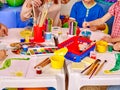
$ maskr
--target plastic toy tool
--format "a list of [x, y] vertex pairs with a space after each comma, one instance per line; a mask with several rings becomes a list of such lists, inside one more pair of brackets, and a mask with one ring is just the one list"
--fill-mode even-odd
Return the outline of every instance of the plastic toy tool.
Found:
[[81, 32], [84, 37], [90, 37], [91, 36], [91, 32], [86, 30], [87, 31], [83, 31]]
[[114, 72], [120, 70], [120, 53], [116, 53], [118, 54], [115, 54], [116, 62], [113, 68], [109, 70], [105, 70], [104, 73], [109, 74]]
[[6, 59], [4, 63], [3, 61], [2, 67], [0, 67], [0, 71], [1, 70], [5, 69], [11, 66], [11, 61], [14, 60], [30, 60], [30, 58], [8, 58], [10, 59]]

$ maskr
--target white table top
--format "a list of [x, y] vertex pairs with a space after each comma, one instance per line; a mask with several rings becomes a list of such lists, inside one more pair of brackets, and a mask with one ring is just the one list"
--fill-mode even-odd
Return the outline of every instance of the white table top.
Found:
[[[53, 84], [55, 85], [57, 84], [53, 82], [57, 79], [56, 78], [60, 76], [60, 77], [64, 78], [64, 69], [55, 69], [51, 68], [51, 64], [48, 65], [43, 68], [43, 70], [42, 74], [38, 75], [37, 73], [36, 75], [36, 69], [35, 71], [34, 66], [38, 64], [41, 61], [45, 59], [51, 55], [45, 55], [35, 56], [37, 57], [33, 56], [21, 55], [22, 54], [18, 55], [17, 55], [11, 52], [11, 50], [9, 44], [12, 43], [16, 42], [20, 42], [21, 37], [20, 35], [20, 31], [24, 29], [21, 28], [16, 28], [12, 29], [9, 29], [8, 36], [4, 37], [5, 38], [0, 38], [1, 43], [3, 43], [9, 47], [7, 52], [8, 56], [6, 59], [9, 58], [25, 58], [29, 57], [31, 59], [27, 61], [23, 60], [22, 61], [18, 60], [13, 60], [10, 67], [6, 69], [2, 70], [0, 70], [0, 87], [5, 85], [8, 84], [8, 88], [10, 86], [16, 87], [14, 86], [18, 87], [22, 86], [21, 87], [25, 86], [27, 87], [31, 86], [30, 87], [34, 86], [38, 87], [39, 86], [47, 86], [48, 83], [51, 83], [48, 86], [48, 87]], [[15, 76], [15, 72], [17, 72], [18, 71], [23, 72], [23, 76], [21, 77]], [[10, 84], [12, 82], [16, 82], [17, 85], [13, 86], [14, 85]], [[50, 81], [46, 84], [46, 80]], [[43, 83], [39, 85], [38, 84], [39, 82]], [[27, 82], [28, 84], [23, 83], [23, 82]], [[33, 80], [33, 83], [30, 82], [32, 82]], [[30, 86], [29, 84], [30, 83]]]
[[[19, 86], [19, 82], [23, 83], [21, 86], [26, 86], [23, 82], [27, 82], [28, 83], [32, 86], [38, 86], [35, 84], [29, 82], [32, 81], [36, 83], [38, 83], [38, 79], [42, 79], [42, 81], [50, 80], [51, 85], [56, 78], [57, 77], [62, 76], [64, 79], [64, 69], [56, 70], [51, 68], [50, 64], [46, 66], [43, 70], [43, 73], [41, 75], [37, 75], [33, 67], [41, 60], [45, 59], [45, 58], [50, 56], [42, 56], [34, 57], [22, 55], [16, 55], [11, 52], [9, 48], [8, 51], [8, 57], [6, 58], [21, 57], [30, 57], [30, 60], [28, 61], [12, 61], [12, 65], [8, 69], [1, 71], [0, 72], [0, 86], [5, 85], [7, 81], [7, 84], [8, 82], [10, 87], [11, 83], [10, 85], [11, 82], [16, 82], [17, 79], [19, 81], [15, 84], [18, 84], [15, 86]], [[120, 72], [117, 72], [117, 74], [110, 75], [106, 75], [102, 72], [107, 69], [108, 70], [112, 68], [114, 66], [115, 62], [115, 58], [114, 54], [119, 52], [107, 52], [105, 53], [97, 53], [97, 58], [101, 59], [102, 60], [108, 60], [108, 61], [104, 67], [98, 74], [90, 79], [89, 78], [88, 76], [82, 75], [80, 70], [74, 70], [71, 68], [71, 64], [70, 60], [66, 60], [67, 70], [68, 68], [68, 73], [69, 77], [73, 77], [72, 78], [69, 82], [73, 80], [74, 81], [75, 81], [79, 80], [81, 85], [85, 83], [85, 84], [90, 85], [94, 84], [99, 85], [104, 85], [102, 84], [111, 85], [119, 85], [120, 83], [118, 82], [120, 79]], [[3, 38], [0, 38], [0, 41], [5, 44], [9, 47], [9, 44], [15, 42], [19, 42], [20, 38], [21, 38], [20, 33], [21, 30], [24, 30], [21, 28], [13, 28], [15, 29], [10, 29], [8, 33], [10, 35]], [[89, 39], [94, 40], [99, 40], [106, 34], [104, 34], [100, 31], [95, 31], [97, 32], [92, 32], [91, 38]], [[69, 38], [69, 36], [67, 36], [68, 29], [61, 29], [63, 33], [63, 34], [60, 38], [59, 37], [60, 41], [64, 41], [64, 40]], [[22, 77], [16, 77], [13, 73], [17, 71], [22, 71], [24, 73]], [[43, 86], [47, 83], [44, 83], [39, 85]], [[105, 82], [105, 80], [109, 80], [109, 82]], [[102, 81], [103, 82], [98, 82], [98, 81]], [[83, 83], [80, 81], [84, 81]]]
[[[120, 71], [118, 71], [114, 74], [104, 74], [104, 70], [109, 70], [113, 68], [115, 64], [116, 60], [115, 57], [115, 53], [120, 53], [118, 52], [114, 52], [116, 51], [111, 52], [107, 51], [104, 53], [100, 53], [96, 52], [97, 56], [96, 54], [97, 59], [103, 60], [101, 61], [104, 62], [102, 61], [107, 60], [107, 62], [96, 76], [93, 75], [93, 77], [89, 79], [90, 75], [86, 75], [82, 74], [81, 73], [82, 70], [78, 69], [74, 69], [71, 67], [72, 63], [72, 61], [68, 60], [66, 60], [66, 66], [68, 71], [69, 83], [68, 90], [79, 90], [78, 87], [80, 88], [80, 87], [88, 85], [120, 85], [120, 82], [118, 82], [120, 79]], [[97, 32], [92, 32], [92, 34], [90, 38], [92, 40], [100, 40], [103, 36], [107, 35], [105, 34], [104, 33], [100, 31], [95, 31]], [[72, 83], [75, 82], [76, 84], [76, 85]], [[77, 88], [74, 87], [78, 86], [77, 87]]]

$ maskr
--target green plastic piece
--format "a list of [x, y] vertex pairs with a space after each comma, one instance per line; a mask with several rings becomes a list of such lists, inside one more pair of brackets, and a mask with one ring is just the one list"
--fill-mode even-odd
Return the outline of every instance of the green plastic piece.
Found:
[[64, 28], [68, 28], [69, 26], [68, 22], [67, 22], [65, 23], [64, 23], [62, 27]]

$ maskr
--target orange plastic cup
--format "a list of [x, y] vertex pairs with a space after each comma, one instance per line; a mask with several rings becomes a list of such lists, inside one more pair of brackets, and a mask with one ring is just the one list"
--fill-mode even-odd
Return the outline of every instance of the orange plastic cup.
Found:
[[37, 25], [33, 27], [34, 29], [33, 28], [34, 32], [34, 42], [36, 42], [40, 43], [45, 41], [44, 36], [44, 26], [40, 27]]

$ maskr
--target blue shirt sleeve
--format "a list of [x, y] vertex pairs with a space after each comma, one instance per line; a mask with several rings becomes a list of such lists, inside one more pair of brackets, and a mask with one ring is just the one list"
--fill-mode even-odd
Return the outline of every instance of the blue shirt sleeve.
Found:
[[78, 17], [76, 15], [77, 12], [76, 11], [77, 7], [76, 9], [76, 3], [72, 6], [70, 14], [70, 17], [74, 18]]

